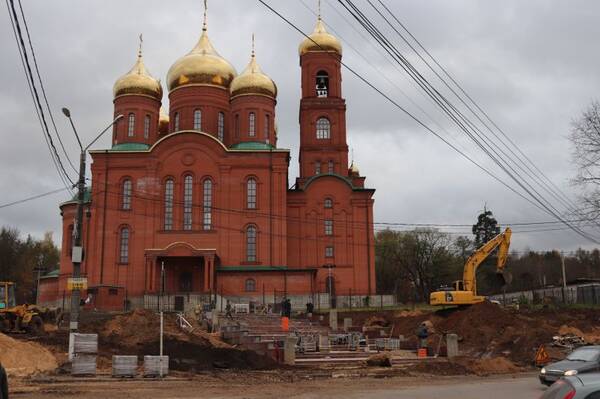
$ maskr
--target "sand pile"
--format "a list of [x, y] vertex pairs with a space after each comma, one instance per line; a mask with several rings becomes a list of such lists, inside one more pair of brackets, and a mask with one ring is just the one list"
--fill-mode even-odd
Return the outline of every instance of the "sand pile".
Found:
[[22, 377], [45, 372], [50, 372], [56, 369], [58, 366], [56, 359], [52, 353], [37, 343], [23, 341], [19, 341], [0, 333], [0, 361], [7, 371], [10, 376], [17, 376]]

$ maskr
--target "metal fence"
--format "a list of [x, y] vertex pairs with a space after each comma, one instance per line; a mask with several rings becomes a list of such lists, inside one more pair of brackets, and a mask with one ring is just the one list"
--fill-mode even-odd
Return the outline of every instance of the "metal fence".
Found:
[[548, 303], [581, 304], [596, 305], [600, 304], [600, 284], [596, 283], [588, 283], [584, 284], [570, 285], [565, 288], [561, 287], [552, 287], [494, 295], [488, 298], [499, 301], [504, 304], [519, 303], [526, 302], [536, 304]]

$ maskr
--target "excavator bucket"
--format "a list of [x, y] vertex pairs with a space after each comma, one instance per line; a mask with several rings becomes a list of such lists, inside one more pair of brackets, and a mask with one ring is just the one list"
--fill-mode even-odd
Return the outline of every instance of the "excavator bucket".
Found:
[[501, 287], [502, 287], [508, 284], [512, 281], [512, 276], [508, 271], [504, 270], [496, 272], [496, 284]]

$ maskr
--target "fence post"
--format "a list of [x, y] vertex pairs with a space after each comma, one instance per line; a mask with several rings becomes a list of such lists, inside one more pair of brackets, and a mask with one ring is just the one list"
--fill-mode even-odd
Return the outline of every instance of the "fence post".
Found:
[[349, 307], [351, 311], [352, 308], [352, 290], [353, 289], [349, 288], [349, 297], [348, 295], [349, 301]]
[[383, 294], [380, 294], [380, 307], [382, 311], [383, 308]]

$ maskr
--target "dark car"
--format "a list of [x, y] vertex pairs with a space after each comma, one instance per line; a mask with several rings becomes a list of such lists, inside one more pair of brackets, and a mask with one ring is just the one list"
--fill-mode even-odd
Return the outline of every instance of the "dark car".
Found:
[[540, 399], [600, 399], [600, 373], [587, 373], [569, 377], [563, 377], [546, 390]]
[[0, 399], [8, 399], [8, 382], [6, 372], [1, 363], [0, 364]]
[[546, 385], [550, 385], [559, 379], [564, 376], [573, 376], [589, 372], [600, 371], [600, 346], [585, 346], [577, 349], [570, 353], [564, 360], [546, 365], [541, 371], [539, 375], [540, 382]]

